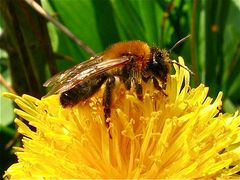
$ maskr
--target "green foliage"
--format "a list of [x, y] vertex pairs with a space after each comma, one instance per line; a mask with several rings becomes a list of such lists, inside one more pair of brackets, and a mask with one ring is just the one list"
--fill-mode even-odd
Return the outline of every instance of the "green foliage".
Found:
[[[239, 108], [240, 100], [239, 91], [240, 93], [240, 75], [239, 71], [240, 67], [240, 1], [234, 0], [229, 1], [209, 0], [199, 1], [167, 0], [66, 0], [42, 0], [43, 7], [59, 21], [67, 27], [80, 39], [90, 46], [95, 52], [100, 53], [110, 45], [116, 42], [121, 41], [137, 39], [145, 41], [151, 45], [169, 49], [179, 40], [189, 34], [193, 37], [179, 46], [172, 53], [171, 57], [183, 56], [186, 62], [187, 66], [194, 70], [195, 74], [192, 78], [192, 86], [196, 86], [201, 82], [210, 87], [210, 96], [215, 97], [220, 90], [224, 92], [224, 111], [233, 112]], [[0, 5], [4, 20], [1, 24], [10, 38], [11, 44], [14, 44], [17, 52], [21, 49], [25, 48], [32, 66], [26, 68], [27, 63], [25, 59], [15, 54], [9, 54], [9, 65], [14, 89], [23, 93], [34, 94], [30, 87], [34, 85], [30, 81], [33, 77], [36, 84], [34, 87], [39, 96], [44, 95], [45, 92], [41, 85], [50, 75], [53, 71], [55, 62], [54, 58], [49, 59], [49, 54], [52, 49], [43, 47], [39, 40], [44, 38], [44, 42], [48, 42], [48, 36], [50, 36], [53, 49], [58, 58], [57, 65], [57, 69], [60, 71], [89, 58], [91, 56], [70, 39], [50, 22], [47, 23], [48, 30], [48, 34], [44, 31], [37, 31], [39, 35], [33, 34], [32, 30], [36, 30], [40, 22], [41, 26], [47, 26], [42, 23], [42, 19], [31, 9], [28, 14], [21, 17], [21, 9], [17, 11], [19, 20], [18, 26], [24, 39], [24, 42], [17, 42], [15, 27], [11, 23], [11, 17], [2, 7], [4, 0]], [[4, 101], [1, 101], [1, 122], [7, 116], [2, 116], [2, 112], [9, 113], [8, 108]], [[7, 69], [3, 65], [3, 56], [0, 57], [1, 74], [6, 74]], [[18, 10], [18, 2], [13, 6]], [[30, 23], [26, 21], [30, 19], [35, 23]], [[14, 61], [10, 59], [14, 56]]]

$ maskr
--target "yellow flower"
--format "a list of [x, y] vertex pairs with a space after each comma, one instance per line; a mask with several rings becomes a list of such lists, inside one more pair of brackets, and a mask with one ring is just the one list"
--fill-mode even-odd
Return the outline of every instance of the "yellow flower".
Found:
[[[63, 108], [59, 103], [59, 95], [55, 95], [39, 100], [26, 94], [21, 97], [10, 94], [4, 94], [15, 100], [20, 109], [15, 109], [15, 113], [24, 119], [32, 126], [36, 128], [36, 132], [32, 131], [23, 121], [17, 118], [18, 131], [24, 135], [23, 142], [23, 148], [17, 148], [18, 163], [14, 164], [7, 170], [5, 175], [14, 179], [24, 178], [43, 179], [96, 178], [217, 178], [235, 177], [240, 169], [240, 117], [237, 113], [233, 115], [220, 113], [222, 93], [220, 92], [215, 101], [207, 95], [209, 89], [202, 84], [192, 90], [189, 85], [189, 74], [185, 69], [174, 66], [176, 73], [168, 77], [166, 92], [167, 96], [160, 91], [155, 90], [151, 82], [144, 84], [144, 98], [141, 102], [133, 91], [126, 91], [122, 83], [118, 83], [113, 93], [113, 99], [109, 133], [104, 121], [102, 102], [103, 87], [92, 97], [71, 108]], [[184, 64], [183, 58], [179, 58], [179, 63]], [[112, 139], [108, 138], [111, 132]]]

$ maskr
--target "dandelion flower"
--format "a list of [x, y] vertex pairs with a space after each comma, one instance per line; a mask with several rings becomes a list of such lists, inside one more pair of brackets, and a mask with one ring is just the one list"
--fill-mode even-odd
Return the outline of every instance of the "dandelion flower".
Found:
[[[27, 95], [21, 97], [6, 93], [5, 95], [13, 99], [19, 107], [14, 112], [25, 120], [37, 130], [33, 132], [19, 117], [15, 121], [18, 126], [18, 130], [23, 136], [23, 148], [16, 148], [18, 163], [14, 164], [5, 172], [5, 176], [15, 179], [25, 178], [40, 179], [96, 178], [218, 178], [236, 177], [240, 169], [240, 117], [237, 112], [233, 115], [220, 113], [222, 93], [220, 92], [215, 100], [207, 96], [209, 89], [202, 84], [192, 90], [189, 85], [189, 74], [185, 69], [174, 66], [176, 73], [168, 76], [166, 91], [167, 96], [160, 91], [156, 90], [151, 82], [144, 84], [144, 94], [143, 101], [139, 100], [133, 91], [126, 91], [122, 83], [117, 83], [113, 93], [113, 101], [111, 109], [110, 128], [106, 128], [102, 104], [103, 87], [92, 97], [72, 107], [64, 108], [59, 104], [59, 95], [53, 95], [40, 100]], [[180, 56], [179, 63], [184, 64], [183, 60]], [[108, 137], [110, 132], [112, 137]]]

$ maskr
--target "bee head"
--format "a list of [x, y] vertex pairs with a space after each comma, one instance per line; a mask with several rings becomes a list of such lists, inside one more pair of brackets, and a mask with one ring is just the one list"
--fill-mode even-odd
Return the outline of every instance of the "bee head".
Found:
[[170, 59], [169, 60], [169, 55], [168, 51], [164, 49], [162, 50], [158, 48], [153, 48], [155, 47], [151, 48], [151, 55], [150, 60], [147, 66], [147, 72], [152, 74], [154, 76], [159, 79], [164, 83], [166, 83], [167, 79], [167, 74], [169, 73], [170, 65], [168, 62]]
[[165, 85], [167, 80], [167, 76], [170, 70], [170, 66], [171, 64], [175, 64], [182, 68], [186, 69], [190, 74], [194, 74], [189, 68], [175, 61], [171, 60], [169, 56], [170, 56], [171, 51], [180, 44], [190, 37], [190, 35], [188, 35], [180, 40], [176, 43], [174, 45], [170, 50], [155, 48], [156, 47], [151, 48], [151, 55], [148, 63], [146, 67], [146, 74], [150, 74], [149, 73], [157, 78]]

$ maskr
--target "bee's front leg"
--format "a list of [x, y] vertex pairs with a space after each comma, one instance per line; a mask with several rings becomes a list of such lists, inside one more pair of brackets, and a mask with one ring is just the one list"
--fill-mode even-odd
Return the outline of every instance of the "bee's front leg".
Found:
[[154, 77], [152, 77], [154, 86], [156, 89], [162, 92], [164, 96], [168, 96], [164, 91], [165, 87], [166, 89], [165, 84], [163, 84], [164, 87], [161, 87], [159, 84], [158, 80]]
[[[105, 123], [107, 127], [108, 128], [109, 128], [110, 122], [109, 123], [108, 119], [111, 115], [111, 105], [112, 97], [112, 93], [115, 83], [115, 77], [113, 76], [111, 76], [107, 79], [105, 89], [103, 97], [104, 114], [105, 119]], [[111, 139], [111, 136], [109, 132], [110, 137]]]

